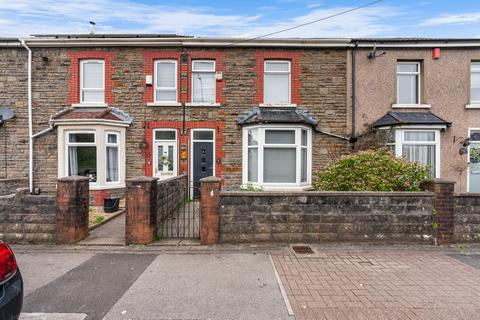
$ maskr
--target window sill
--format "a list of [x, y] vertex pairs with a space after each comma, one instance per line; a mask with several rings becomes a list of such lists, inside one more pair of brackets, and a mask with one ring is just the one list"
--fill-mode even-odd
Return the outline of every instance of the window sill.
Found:
[[75, 103], [71, 105], [73, 108], [80, 107], [92, 108], [97, 107], [108, 107], [108, 104], [104, 103]]
[[126, 187], [124, 183], [118, 183], [106, 184], [98, 185], [90, 183], [89, 189], [92, 190], [100, 190], [119, 189], [124, 188]]
[[153, 107], [177, 107], [182, 106], [182, 104], [177, 102], [151, 102], [146, 104], [148, 105], [146, 106]]
[[287, 107], [285, 108], [290, 107], [297, 107], [297, 104], [269, 104], [261, 103], [263, 104], [259, 104], [259, 107]]
[[431, 107], [431, 105], [429, 104], [392, 104], [392, 108], [399, 109], [397, 108], [414, 109], [430, 109]]
[[197, 107], [219, 107], [222, 105], [219, 103], [186, 103], [186, 106]]
[[465, 109], [480, 109], [480, 103], [476, 103], [472, 104], [467, 104], [465, 107]]

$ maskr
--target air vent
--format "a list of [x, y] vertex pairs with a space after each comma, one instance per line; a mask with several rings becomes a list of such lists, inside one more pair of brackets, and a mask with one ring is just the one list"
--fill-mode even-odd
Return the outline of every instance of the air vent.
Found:
[[311, 248], [310, 246], [292, 246], [293, 251], [298, 254], [314, 254], [314, 252]]

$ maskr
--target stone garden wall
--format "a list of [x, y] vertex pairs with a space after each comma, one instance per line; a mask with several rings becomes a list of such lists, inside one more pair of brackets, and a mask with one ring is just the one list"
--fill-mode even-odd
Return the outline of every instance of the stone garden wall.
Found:
[[227, 192], [221, 193], [220, 206], [220, 242], [253, 242], [257, 241], [276, 242], [300, 242], [351, 241], [396, 242], [433, 243], [432, 219], [433, 203], [433, 193], [425, 192], [295, 192], [283, 193], [261, 192]]
[[28, 187], [28, 180], [25, 178], [11, 178], [7, 179], [0, 179], [0, 196], [5, 195], [14, 194], [18, 188], [23, 188]]
[[480, 242], [480, 194], [475, 194], [461, 194], [456, 196], [455, 209], [455, 217], [454, 238], [457, 243], [468, 242]]

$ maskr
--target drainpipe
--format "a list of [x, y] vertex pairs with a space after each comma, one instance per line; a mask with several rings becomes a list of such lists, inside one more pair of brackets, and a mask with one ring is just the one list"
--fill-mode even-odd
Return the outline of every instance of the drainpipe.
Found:
[[351, 143], [355, 143], [357, 141], [356, 132], [356, 49], [358, 46], [358, 41], [355, 41], [354, 47], [353, 47], [351, 51], [352, 69], [352, 104], [351, 102], [352, 110], [352, 128], [350, 140]]
[[30, 193], [33, 193], [33, 140], [32, 117], [32, 52], [30, 48], [26, 44], [24, 39], [21, 39], [21, 43], [24, 48], [28, 51], [28, 106], [28, 111], [29, 143], [29, 189]]

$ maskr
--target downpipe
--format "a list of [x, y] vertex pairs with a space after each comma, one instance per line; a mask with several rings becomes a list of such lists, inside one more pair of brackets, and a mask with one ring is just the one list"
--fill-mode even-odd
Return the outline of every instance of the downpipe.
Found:
[[32, 52], [30, 48], [25, 44], [25, 39], [21, 39], [21, 44], [28, 52], [28, 95], [27, 93], [28, 99], [28, 117], [29, 153], [29, 170], [28, 174], [29, 182], [29, 189], [30, 193], [33, 193], [33, 142], [32, 105]]

